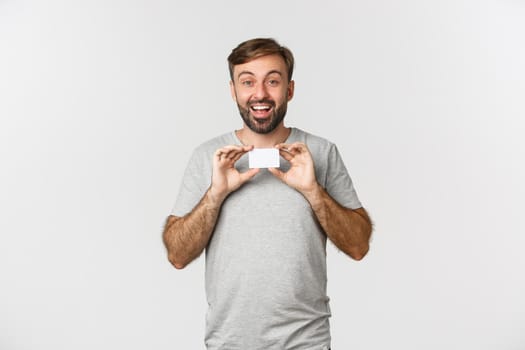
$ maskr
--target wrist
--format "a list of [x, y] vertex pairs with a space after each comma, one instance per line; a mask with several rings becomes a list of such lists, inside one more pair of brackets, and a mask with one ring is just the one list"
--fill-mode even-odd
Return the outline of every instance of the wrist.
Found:
[[223, 204], [222, 203], [228, 195], [228, 193], [224, 193], [223, 191], [219, 191], [212, 186], [210, 186], [206, 193], [206, 196], [208, 200], [209, 205], [213, 208], [214, 207], [219, 208]]
[[302, 195], [305, 197], [312, 207], [316, 206], [320, 201], [322, 197], [322, 194], [323, 190], [319, 183], [315, 182], [316, 183], [312, 186], [308, 188], [301, 191]]

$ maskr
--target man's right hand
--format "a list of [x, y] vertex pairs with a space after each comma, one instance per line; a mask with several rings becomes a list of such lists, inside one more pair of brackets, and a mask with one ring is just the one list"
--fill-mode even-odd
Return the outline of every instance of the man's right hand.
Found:
[[218, 149], [215, 153], [213, 159], [213, 170], [211, 186], [209, 192], [213, 199], [219, 202], [221, 202], [232, 192], [239, 188], [258, 173], [259, 169], [251, 169], [241, 174], [235, 167], [235, 163], [246, 153], [252, 150], [255, 146], [243, 146], [231, 145]]

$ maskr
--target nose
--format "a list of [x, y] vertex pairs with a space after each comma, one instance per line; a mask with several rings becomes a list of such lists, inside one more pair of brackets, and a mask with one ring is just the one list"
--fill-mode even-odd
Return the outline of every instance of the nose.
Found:
[[264, 99], [268, 97], [267, 88], [265, 84], [264, 83], [262, 84], [257, 84], [255, 88], [254, 95], [253, 97], [258, 100], [260, 100]]

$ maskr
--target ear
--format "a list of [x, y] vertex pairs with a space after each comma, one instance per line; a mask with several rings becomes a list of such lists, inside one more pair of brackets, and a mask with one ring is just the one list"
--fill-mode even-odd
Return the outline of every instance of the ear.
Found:
[[295, 83], [294, 80], [292, 80], [288, 83], [287, 94], [287, 101], [289, 101], [293, 98], [294, 94]]
[[236, 91], [235, 93], [235, 88], [234, 84], [232, 80], [231, 79], [229, 83], [230, 87], [230, 91], [232, 98], [235, 102], [237, 102]]

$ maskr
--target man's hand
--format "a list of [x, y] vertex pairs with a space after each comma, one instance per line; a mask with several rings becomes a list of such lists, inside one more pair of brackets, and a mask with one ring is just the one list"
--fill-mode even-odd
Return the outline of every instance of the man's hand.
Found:
[[167, 220], [163, 234], [163, 240], [168, 252], [169, 261], [178, 269], [183, 268], [201, 254], [209, 242], [211, 236], [217, 221], [222, 203], [226, 197], [254, 176], [260, 169], [252, 169], [241, 174], [233, 165], [247, 152], [251, 150], [254, 146], [226, 146], [216, 151], [213, 157], [213, 163], [212, 182], [210, 187], [196, 207], [189, 213], [182, 217], [170, 216]]
[[246, 153], [253, 149], [253, 146], [241, 146], [231, 145], [218, 149], [215, 153], [213, 159], [213, 169], [212, 180], [210, 190], [210, 195], [214, 196], [214, 200], [221, 202], [232, 192], [236, 190], [258, 173], [259, 169], [251, 169], [241, 174], [234, 166], [237, 161]]
[[306, 145], [302, 143], [281, 144], [274, 146], [279, 149], [280, 155], [290, 163], [290, 168], [286, 173], [274, 168], [268, 169], [271, 173], [288, 185], [298, 191], [306, 198], [328, 238], [340, 249], [354, 259], [360, 260], [367, 254], [369, 247], [369, 242], [372, 230], [372, 225], [367, 213], [363, 208], [353, 210], [342, 206], [329, 195], [318, 183], [315, 175], [313, 159]]
[[313, 160], [310, 152], [306, 145], [298, 142], [299, 143], [287, 144], [279, 144], [274, 147], [280, 150], [279, 151], [280, 155], [290, 163], [291, 167], [287, 172], [283, 172], [275, 168], [268, 168], [270, 172], [289, 186], [304, 194], [306, 194], [314, 191], [319, 187], [316, 179]]

